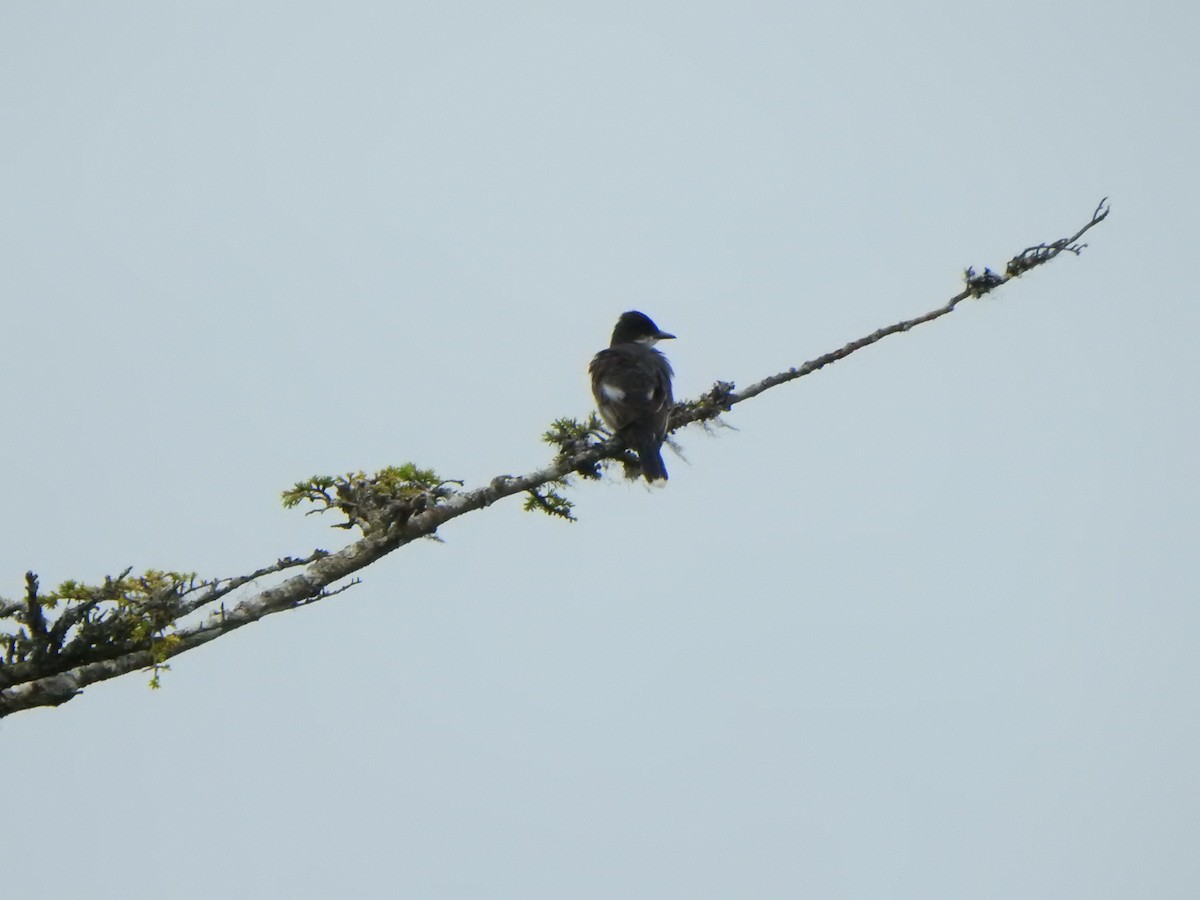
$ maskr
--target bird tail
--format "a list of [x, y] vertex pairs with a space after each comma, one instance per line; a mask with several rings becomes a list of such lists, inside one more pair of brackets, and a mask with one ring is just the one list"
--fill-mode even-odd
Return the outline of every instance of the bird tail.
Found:
[[658, 480], [668, 480], [668, 475], [661, 454], [661, 444], [651, 439], [638, 446], [637, 450], [643, 475], [649, 483]]

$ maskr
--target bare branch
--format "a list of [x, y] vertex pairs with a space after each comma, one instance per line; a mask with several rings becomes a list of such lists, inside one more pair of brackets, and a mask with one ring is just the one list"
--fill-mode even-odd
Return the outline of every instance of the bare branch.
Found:
[[902, 333], [951, 313], [963, 300], [977, 298], [1028, 271], [1053, 259], [1065, 250], [1079, 256], [1085, 245], [1076, 243], [1081, 236], [1108, 216], [1110, 208], [1105, 197], [1097, 207], [1090, 221], [1070, 237], [1024, 250], [1007, 264], [1005, 277], [985, 268], [983, 275], [977, 275], [971, 267], [966, 270], [966, 287], [947, 301], [945, 305], [913, 318], [900, 321], [849, 343], [838, 349], [780, 373], [768, 377], [739, 392], [734, 392], [732, 385], [720, 382], [696, 404], [678, 404], [671, 420], [671, 431], [692, 422], [708, 419], [740, 402], [750, 399], [771, 388], [807, 375], [844, 358], [891, 335]]

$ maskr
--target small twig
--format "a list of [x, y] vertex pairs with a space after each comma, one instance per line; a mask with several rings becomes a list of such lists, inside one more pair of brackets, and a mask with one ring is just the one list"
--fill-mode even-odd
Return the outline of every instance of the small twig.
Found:
[[217, 580], [204, 586], [208, 588], [201, 595], [182, 604], [180, 618], [224, 597], [238, 589], [265, 576], [298, 567], [306, 566], [329, 555], [329, 551], [317, 549], [304, 558], [285, 557], [280, 558], [273, 564], [262, 567], [246, 575]]
[[297, 607], [308, 605], [322, 599], [334, 596], [362, 583], [362, 579], [358, 578], [354, 578], [347, 583], [336, 588], [328, 589], [323, 590], [315, 596], [303, 599], [296, 604]]
[[47, 628], [44, 613], [38, 595], [39, 583], [35, 573], [28, 571], [25, 576], [26, 585], [25, 608], [25, 621], [36, 644], [44, 643], [47, 635]]

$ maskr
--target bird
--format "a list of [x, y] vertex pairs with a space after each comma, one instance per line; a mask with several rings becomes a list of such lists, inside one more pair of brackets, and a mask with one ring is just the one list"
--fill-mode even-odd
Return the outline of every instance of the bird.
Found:
[[610, 346], [598, 352], [589, 365], [592, 389], [600, 415], [626, 446], [636, 452], [643, 475], [649, 483], [669, 478], [661, 456], [661, 447], [666, 437], [668, 420], [673, 401], [671, 380], [674, 373], [666, 357], [653, 346], [660, 340], [675, 339], [675, 335], [662, 331], [646, 314], [636, 311], [627, 311], [620, 316], [612, 333]]

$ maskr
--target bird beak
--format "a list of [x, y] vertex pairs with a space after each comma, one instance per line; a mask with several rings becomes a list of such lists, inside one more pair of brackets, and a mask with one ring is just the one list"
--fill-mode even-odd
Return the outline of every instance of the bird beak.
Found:
[[660, 331], [655, 335], [655, 339], [659, 340], [668, 339], [676, 339], [676, 336], [672, 334]]

